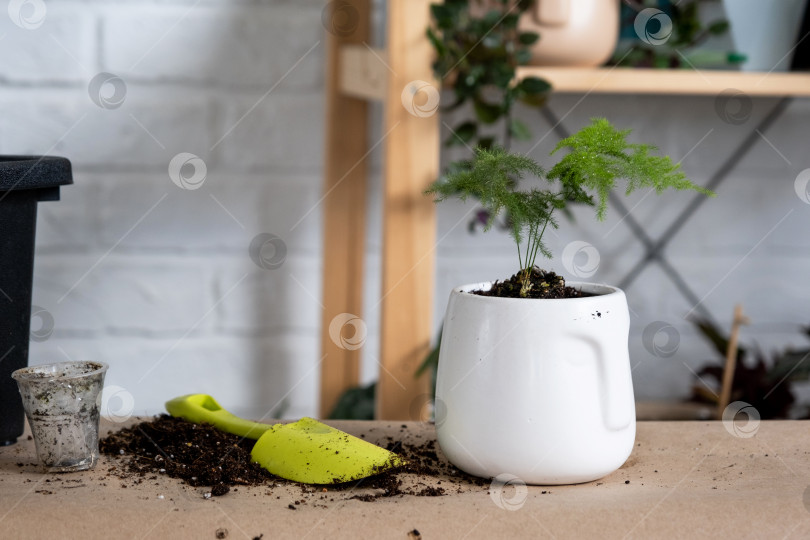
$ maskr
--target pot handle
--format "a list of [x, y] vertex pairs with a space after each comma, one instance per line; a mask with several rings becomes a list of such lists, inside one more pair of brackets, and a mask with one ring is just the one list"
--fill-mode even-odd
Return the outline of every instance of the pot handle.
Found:
[[567, 24], [570, 16], [571, 7], [570, 0], [537, 0], [535, 4], [534, 17], [536, 23], [545, 26], [563, 26]]

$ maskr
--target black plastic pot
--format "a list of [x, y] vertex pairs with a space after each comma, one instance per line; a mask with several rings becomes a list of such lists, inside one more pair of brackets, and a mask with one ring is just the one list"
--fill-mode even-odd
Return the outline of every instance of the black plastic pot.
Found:
[[73, 183], [70, 161], [61, 157], [20, 156], [0, 156], [0, 445], [13, 444], [24, 431], [24, 413], [20, 396], [15, 382], [10, 375], [14, 370], [27, 366], [29, 345], [35, 236], [37, 206], [40, 201], [59, 201], [59, 186]]

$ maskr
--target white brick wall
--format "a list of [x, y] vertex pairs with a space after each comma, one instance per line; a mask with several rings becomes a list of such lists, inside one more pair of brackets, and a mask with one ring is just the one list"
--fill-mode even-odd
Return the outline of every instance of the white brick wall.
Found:
[[[271, 3], [268, 9], [236, 9], [223, 3], [219, 6], [161, 6], [156, 9], [145, 9], [140, 4], [108, 8], [101, 34], [106, 46], [101, 51], [105, 68], [129, 80], [149, 82], [174, 82], [182, 84], [213, 84], [228, 88], [251, 87], [264, 91], [281, 81], [286, 88], [310, 88], [322, 82], [322, 47], [316, 47], [323, 40], [322, 27], [318, 24], [320, 9], [318, 5], [289, 6], [275, 6]], [[300, 67], [284, 75], [312, 49], [313, 61], [302, 60]]]
[[[158, 412], [167, 398], [192, 391], [210, 392], [236, 411], [258, 417], [286, 401], [288, 416], [316, 414], [319, 348], [321, 251], [320, 176], [323, 151], [323, 33], [320, 1], [284, 2], [49, 2], [43, 24], [34, 30], [19, 29], [3, 11], [0, 26], [0, 153], [53, 153], [73, 160], [75, 185], [62, 189], [62, 202], [40, 204], [34, 302], [54, 316], [53, 334], [46, 341], [31, 343], [31, 362], [38, 363], [74, 358], [95, 358], [111, 364], [107, 383], [123, 387], [133, 395], [135, 412]], [[207, 175], [199, 190], [183, 190], [173, 183], [167, 171], [172, 158], [180, 152], [194, 153], [206, 163]], [[263, 232], [280, 236], [288, 248], [284, 265], [271, 271], [257, 267], [247, 252], [252, 239]], [[92, 78], [104, 71], [122, 78], [127, 90], [121, 106], [106, 109], [95, 105], [87, 88]]]
[[[287, 416], [316, 414], [320, 331], [321, 251], [320, 175], [323, 163], [323, 0], [100, 2], [50, 1], [41, 27], [25, 31], [0, 14], [0, 153], [53, 153], [73, 160], [76, 184], [62, 189], [62, 202], [40, 204], [34, 302], [54, 315], [54, 332], [47, 341], [31, 343], [32, 363], [75, 358], [95, 358], [111, 364], [107, 383], [125, 388], [133, 395], [135, 412], [159, 412], [165, 399], [191, 391], [211, 392], [234, 411], [258, 417], [287, 400]], [[792, 185], [797, 173], [810, 166], [806, 145], [810, 103], [799, 99], [765, 136], [778, 152], [762, 139], [666, 251], [718, 319], [727, 324], [734, 302], [743, 301], [755, 324], [744, 332], [768, 349], [785, 343], [801, 344], [795, 326], [810, 323], [807, 276], [810, 271], [810, 206], [796, 198]], [[719, 120], [711, 98], [616, 96], [559, 96], [550, 105], [572, 130], [594, 116], [605, 116], [673, 155], [698, 182], [705, 182], [728, 154], [776, 102], [771, 99], [755, 100], [752, 119], [738, 127]], [[689, 307], [658, 268], [652, 265], [627, 291], [632, 313], [631, 353], [638, 397], [681, 397], [688, 392], [692, 370], [712, 354], [683, 319]], [[514, 249], [504, 232], [467, 234], [467, 206], [450, 202], [440, 207], [435, 313], [437, 329], [450, 287], [463, 283], [505, 277], [514, 270]], [[599, 249], [602, 260], [594, 281], [618, 282], [643, 253], [615, 209], [599, 228], [588, 211], [577, 212], [577, 222], [548, 237], [557, 256], [571, 240], [586, 240]], [[373, 381], [377, 373], [381, 177], [381, 151], [371, 154], [365, 314], [370, 333], [364, 351], [363, 382]], [[691, 196], [670, 194], [661, 198], [639, 194], [627, 204], [656, 238]], [[193, 152], [207, 164], [207, 178], [198, 190], [180, 190], [166, 174], [170, 160], [180, 152]], [[682, 336], [678, 353], [670, 358], [655, 358], [641, 344], [642, 329], [658, 319], [673, 324]], [[284, 265], [272, 271], [256, 267], [247, 251], [252, 239], [261, 232], [281, 236], [288, 250]], [[91, 100], [87, 84], [101, 71], [120, 76], [127, 86], [121, 106], [104, 110]], [[551, 127], [534, 113], [525, 113], [538, 139]], [[532, 154], [542, 161], [557, 140], [551, 133]], [[559, 259], [547, 264], [564, 273]], [[382, 134], [375, 124], [371, 138]]]
[[3, 17], [0, 17], [0, 35], [3, 39], [0, 49], [0, 79], [7, 83], [26, 84], [80, 84], [87, 74], [85, 69], [92, 66], [96, 49], [92, 15], [84, 10], [75, 9], [68, 3], [48, 3], [45, 19], [39, 28], [30, 30], [18, 27], [7, 14], [7, 9], [3, 9]]

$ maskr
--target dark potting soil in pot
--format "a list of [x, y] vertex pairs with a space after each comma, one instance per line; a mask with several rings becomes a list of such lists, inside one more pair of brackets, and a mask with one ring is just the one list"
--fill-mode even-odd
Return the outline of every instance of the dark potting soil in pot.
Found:
[[567, 286], [563, 277], [551, 271], [545, 271], [535, 266], [531, 271], [530, 278], [532, 285], [525, 297], [520, 295], [522, 284], [520, 271], [505, 281], [496, 281], [488, 291], [479, 290], [471, 291], [472, 294], [483, 296], [511, 298], [526, 298], [549, 299], [576, 298], [594, 296], [573, 287]]
[[[101, 440], [99, 446], [101, 452], [122, 461], [112, 472], [123, 479], [138, 484], [147, 478], [163, 475], [179, 479], [191, 486], [211, 486], [210, 495], [215, 496], [226, 495], [234, 485], [254, 486], [270, 484], [300, 485], [304, 494], [328, 491], [344, 491], [362, 489], [362, 492], [348, 498], [369, 502], [382, 498], [407, 495], [414, 496], [439, 496], [462, 490], [461, 486], [487, 489], [489, 481], [465, 474], [438, 456], [435, 439], [419, 444], [405, 444], [388, 435], [382, 445], [408, 460], [408, 465], [355, 482], [315, 487], [289, 481], [276, 477], [250, 460], [250, 452], [255, 441], [223, 432], [210, 425], [192, 423], [165, 415], [161, 415], [110, 434]], [[403, 482], [404, 475], [416, 475], [416, 481]], [[295, 504], [307, 502], [303, 499]]]

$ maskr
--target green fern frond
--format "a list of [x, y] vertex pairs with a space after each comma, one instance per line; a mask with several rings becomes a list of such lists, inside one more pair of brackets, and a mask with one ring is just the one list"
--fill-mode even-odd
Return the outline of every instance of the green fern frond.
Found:
[[522, 155], [509, 153], [499, 146], [490, 149], [478, 148], [469, 168], [457, 170], [449, 173], [443, 178], [431, 185], [426, 193], [434, 195], [436, 203], [451, 197], [458, 197], [465, 201], [468, 196], [478, 200], [489, 215], [489, 219], [485, 226], [485, 231], [490, 228], [498, 215], [506, 210], [512, 222], [513, 235], [519, 244], [522, 240], [521, 232], [526, 220], [527, 206], [520, 196], [522, 192], [516, 191], [516, 183], [527, 175], [542, 177], [546, 172], [532, 159]]
[[[694, 190], [712, 197], [714, 193], [692, 183], [669, 157], [653, 155], [654, 146], [628, 143], [629, 130], [617, 130], [606, 119], [594, 119], [590, 125], [560, 142], [551, 154], [565, 148], [570, 151], [548, 173], [528, 156], [510, 153], [499, 147], [476, 149], [474, 159], [458, 166], [428, 188], [425, 193], [434, 195], [436, 203], [451, 197], [476, 198], [489, 215], [486, 231], [503, 211], [508, 215], [511, 234], [517, 245], [522, 273], [528, 280], [538, 254], [551, 258], [552, 254], [542, 239], [547, 228], [559, 226], [553, 215], [555, 210], [566, 211], [568, 203], [579, 202], [596, 207], [597, 219], [604, 220], [608, 197], [620, 177], [627, 181], [625, 195], [641, 188], [654, 188], [658, 194], [667, 189]], [[519, 182], [528, 176], [559, 182], [559, 190], [539, 189], [519, 190]], [[525, 290], [529, 289], [528, 283], [524, 283]]]
[[598, 197], [597, 210], [597, 219], [604, 220], [609, 193], [615, 186], [617, 178], [627, 179], [626, 196], [639, 188], [652, 187], [659, 193], [670, 188], [678, 190], [691, 189], [713, 197], [713, 193], [691, 182], [669, 157], [650, 155], [656, 148], [650, 145], [628, 143], [626, 138], [631, 130], [617, 130], [605, 119], [599, 118], [577, 133], [559, 142], [551, 155], [564, 148], [571, 150], [549, 171], [548, 178], [560, 181], [564, 189], [576, 193], [584, 188], [594, 191]]

